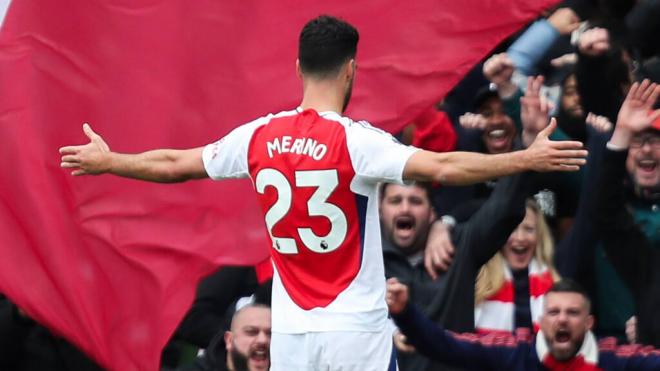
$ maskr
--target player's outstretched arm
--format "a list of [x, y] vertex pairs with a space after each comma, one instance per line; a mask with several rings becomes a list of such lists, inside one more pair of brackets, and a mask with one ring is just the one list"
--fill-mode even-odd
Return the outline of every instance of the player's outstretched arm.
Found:
[[202, 161], [202, 147], [184, 150], [159, 149], [136, 154], [122, 154], [110, 151], [109, 147], [100, 135], [96, 134], [88, 124], [83, 124], [83, 131], [90, 140], [86, 145], [66, 146], [59, 149], [61, 156], [61, 167], [71, 169], [74, 176], [87, 175], [95, 175], [108, 173], [124, 177], [156, 182], [167, 183], [180, 182], [192, 179], [198, 179], [208, 177]]
[[551, 141], [548, 137], [556, 127], [556, 122], [553, 118], [550, 124], [537, 135], [535, 140], [527, 149], [503, 154], [489, 155], [471, 152], [458, 152], [438, 153], [427, 151], [419, 151], [412, 155], [406, 164], [402, 177], [407, 180], [432, 181], [448, 185], [463, 185], [481, 182], [526, 171], [548, 172], [553, 171], [577, 171], [586, 161], [587, 151], [583, 149], [582, 143], [575, 141]]

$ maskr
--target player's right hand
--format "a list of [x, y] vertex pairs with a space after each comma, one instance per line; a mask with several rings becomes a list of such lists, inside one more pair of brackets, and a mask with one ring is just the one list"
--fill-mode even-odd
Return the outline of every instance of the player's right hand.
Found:
[[578, 141], [553, 141], [548, 138], [555, 129], [557, 125], [556, 120], [552, 118], [549, 125], [539, 133], [534, 141], [526, 150], [526, 158], [529, 170], [541, 172], [562, 171], [577, 171], [580, 167], [586, 163], [587, 151], [583, 149], [583, 144]]
[[408, 287], [400, 282], [399, 282], [397, 278], [393, 277], [387, 280], [386, 289], [387, 287], [386, 296], [386, 300], [390, 313], [395, 315], [401, 313], [406, 306], [408, 301], [409, 296]]
[[101, 136], [95, 133], [86, 122], [83, 126], [83, 131], [90, 140], [90, 142], [84, 145], [70, 146], [61, 147], [59, 150], [61, 157], [61, 168], [67, 168], [74, 170], [70, 173], [74, 176], [100, 174], [108, 171], [107, 154], [111, 152], [108, 146]]

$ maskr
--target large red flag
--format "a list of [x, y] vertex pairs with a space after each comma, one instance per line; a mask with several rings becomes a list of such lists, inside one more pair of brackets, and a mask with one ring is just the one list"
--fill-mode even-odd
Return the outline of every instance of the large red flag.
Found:
[[359, 28], [358, 73], [349, 115], [393, 131], [440, 99], [487, 51], [556, 0], [433, 0], [361, 2], [357, 1], [63, 0], [13, 0], [0, 32], [0, 157], [5, 163], [0, 184], [0, 291], [6, 293], [30, 315], [77, 344], [104, 366], [116, 370], [156, 370], [161, 350], [193, 299], [197, 279], [219, 265], [256, 262], [267, 257], [266, 233], [249, 181], [203, 181], [180, 185], [156, 185], [109, 176], [74, 178], [59, 167], [59, 146], [86, 142], [80, 124], [90, 122], [115, 151], [133, 152], [162, 147], [181, 148], [199, 146], [214, 141], [238, 125], [266, 113], [295, 107], [301, 97], [301, 86], [294, 73], [298, 33], [306, 21], [322, 13], [340, 16]]

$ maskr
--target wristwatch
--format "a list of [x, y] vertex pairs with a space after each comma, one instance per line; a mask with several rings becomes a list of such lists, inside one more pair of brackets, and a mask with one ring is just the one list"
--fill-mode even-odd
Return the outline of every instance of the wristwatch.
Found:
[[440, 220], [443, 224], [447, 226], [451, 229], [455, 227], [457, 223], [455, 218], [453, 216], [449, 215], [444, 215], [442, 216], [441, 216]]

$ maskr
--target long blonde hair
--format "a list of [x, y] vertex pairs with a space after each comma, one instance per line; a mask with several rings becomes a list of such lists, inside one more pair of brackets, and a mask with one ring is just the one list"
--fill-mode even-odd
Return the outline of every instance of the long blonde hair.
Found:
[[[487, 263], [482, 266], [477, 277], [475, 287], [475, 303], [479, 304], [499, 291], [502, 287], [505, 281], [505, 270], [506, 262], [500, 251], [491, 258]], [[559, 276], [554, 266], [553, 260], [554, 250], [554, 243], [547, 223], [540, 208], [534, 199], [531, 198], [526, 201], [526, 211], [535, 213], [536, 219], [537, 244], [534, 256], [537, 261], [548, 267], [555, 281], [559, 280]]]

